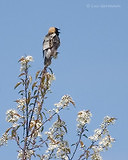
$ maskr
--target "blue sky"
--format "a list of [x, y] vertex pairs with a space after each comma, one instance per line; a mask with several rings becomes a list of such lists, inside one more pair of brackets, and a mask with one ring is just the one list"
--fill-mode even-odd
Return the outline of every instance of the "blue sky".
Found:
[[[1, 77], [0, 84], [0, 93], [1, 97], [0, 104], [0, 135], [10, 126], [5, 121], [5, 111], [11, 108], [15, 108], [14, 100], [19, 99], [17, 92], [13, 89], [18, 80], [19, 68], [18, 59], [25, 54], [34, 56], [34, 62], [31, 69], [33, 73], [43, 68], [42, 49], [42, 41], [50, 26], [55, 26], [61, 29], [61, 45], [59, 49], [60, 53], [57, 60], [54, 60], [51, 66], [56, 76], [56, 80], [53, 84], [52, 89], [52, 94], [49, 95], [49, 100], [47, 100], [45, 105], [49, 107], [60, 100], [61, 96], [65, 94], [70, 94], [76, 103], [76, 108], [71, 107], [71, 109], [64, 111], [63, 117], [66, 121], [70, 131], [75, 135], [76, 123], [76, 116], [78, 111], [89, 108], [93, 115], [92, 120], [89, 126], [90, 134], [92, 134], [94, 129], [102, 122], [104, 116], [108, 115], [116, 117], [118, 119], [115, 125], [110, 127], [111, 135], [117, 140], [110, 150], [103, 154], [103, 160], [121, 160], [127, 160], [127, 145], [128, 141], [127, 137], [128, 133], [128, 115], [127, 117], [128, 109], [128, 49], [127, 45], [128, 39], [128, 1], [126, 0], [69, 0], [62, 1], [58, 0], [51, 1], [49, 0], [45, 1], [41, 0], [36, 1], [32, 0], [10, 0], [0, 0], [0, 71]], [[16, 150], [15, 143], [10, 142], [7, 147], [0, 148], [0, 152], [1, 158], [6, 160], [11, 159], [15, 160], [17, 155]]]

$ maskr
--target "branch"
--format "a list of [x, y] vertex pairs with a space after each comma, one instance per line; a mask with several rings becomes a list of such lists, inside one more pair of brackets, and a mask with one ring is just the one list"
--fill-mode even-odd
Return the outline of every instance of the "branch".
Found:
[[28, 71], [27, 64], [26, 62], [25, 76], [25, 91], [26, 105], [26, 137], [28, 137]]
[[73, 159], [75, 155], [79, 145], [81, 140], [82, 135], [84, 131], [83, 127], [82, 129], [81, 127], [81, 133], [80, 131], [79, 139], [76, 145], [75, 149], [71, 158], [69, 159], [72, 160]]
[[43, 71], [41, 73], [42, 77], [41, 78], [40, 83], [36, 97], [34, 103], [33, 107], [32, 112], [29, 123], [29, 128], [30, 130], [30, 126], [31, 122], [34, 112], [36, 105], [38, 97], [40, 92], [39, 92], [41, 84], [41, 81], [43, 77], [46, 72], [47, 67], [44, 67]]

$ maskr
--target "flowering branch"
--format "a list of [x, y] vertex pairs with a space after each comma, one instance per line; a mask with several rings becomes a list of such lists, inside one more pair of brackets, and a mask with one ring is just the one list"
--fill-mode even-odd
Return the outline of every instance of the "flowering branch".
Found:
[[[75, 103], [72, 98], [68, 95], [64, 95], [58, 103], [56, 103], [52, 109], [47, 111], [44, 106], [44, 102], [47, 97], [46, 96], [50, 89], [53, 80], [55, 80], [55, 77], [52, 71], [53, 70], [47, 71], [47, 66], [44, 67], [42, 71], [37, 71], [34, 83], [32, 77], [29, 72], [30, 64], [33, 60], [33, 56], [25, 56], [27, 57], [22, 57], [19, 61], [21, 65], [19, 79], [21, 80], [15, 85], [15, 89], [19, 87], [22, 89], [18, 92], [21, 97], [15, 101], [17, 105], [17, 110], [11, 109], [6, 112], [6, 118], [7, 122], [11, 124], [11, 127], [7, 129], [0, 139], [0, 146], [7, 145], [8, 140], [14, 140], [16, 143], [19, 149], [17, 158], [20, 160], [31, 160], [32, 156], [41, 158], [39, 159], [42, 160], [59, 159], [66, 160], [72, 160], [77, 158], [79, 160], [89, 159], [94, 160], [102, 160], [100, 153], [101, 151], [106, 150], [111, 147], [112, 143], [116, 140], [111, 137], [108, 130], [108, 126], [114, 123], [116, 119], [112, 117], [106, 116], [100, 126], [100, 128], [96, 129], [93, 136], [87, 136], [86, 133], [88, 131], [87, 126], [90, 122], [92, 114], [89, 110], [85, 110], [78, 112], [77, 119], [77, 129], [78, 141], [74, 145], [75, 147], [73, 151], [72, 151], [70, 143], [65, 139], [65, 135], [67, 134], [68, 130], [67, 126], [64, 120], [61, 120], [60, 113], [71, 104], [75, 107]], [[51, 124], [51, 120], [55, 119], [56, 116], [57, 120], [48, 129], [48, 124]], [[84, 140], [85, 138], [91, 142], [89, 146], [85, 145]], [[38, 149], [41, 149], [42, 147], [46, 150], [38, 154]], [[80, 149], [82, 151], [77, 151]]]

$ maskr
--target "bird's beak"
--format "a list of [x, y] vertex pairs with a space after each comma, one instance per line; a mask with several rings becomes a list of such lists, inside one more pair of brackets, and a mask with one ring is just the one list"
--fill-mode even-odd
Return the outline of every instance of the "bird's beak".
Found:
[[60, 33], [59, 31], [61, 30], [57, 28], [55, 29]]

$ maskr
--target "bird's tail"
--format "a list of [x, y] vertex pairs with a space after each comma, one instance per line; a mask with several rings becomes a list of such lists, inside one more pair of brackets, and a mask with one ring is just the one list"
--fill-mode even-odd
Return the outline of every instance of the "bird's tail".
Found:
[[58, 56], [59, 52], [55, 51], [53, 54], [53, 58], [56, 59]]
[[51, 63], [51, 57], [47, 58], [46, 56], [44, 60], [44, 65], [47, 66], [49, 66]]

